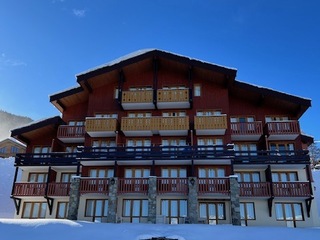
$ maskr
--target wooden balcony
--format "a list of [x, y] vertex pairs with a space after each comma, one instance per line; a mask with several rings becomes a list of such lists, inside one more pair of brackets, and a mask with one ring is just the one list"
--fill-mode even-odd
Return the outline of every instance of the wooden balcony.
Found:
[[261, 121], [257, 121], [255, 122], [235, 122], [231, 123], [231, 139], [235, 141], [240, 141], [244, 140], [245, 141], [258, 141], [262, 135], [263, 133], [262, 123]]
[[108, 194], [109, 192], [109, 178], [81, 178], [80, 185], [80, 195], [93, 193], [96, 194]]
[[66, 143], [83, 143], [85, 138], [85, 127], [83, 126], [76, 126], [62, 125], [58, 127], [57, 138], [63, 142]]
[[120, 178], [122, 179], [118, 179], [118, 193], [121, 194], [144, 194], [144, 195], [148, 194], [148, 186], [149, 188], [148, 178]]
[[139, 90], [137, 91], [123, 91], [122, 94], [121, 103], [124, 110], [130, 110], [149, 109], [155, 109], [155, 106], [153, 102], [153, 90]]
[[[15, 183], [14, 186], [14, 190], [13, 195], [16, 196], [20, 196], [37, 197], [42, 196], [40, 197], [49, 196], [53, 197], [56, 196], [69, 196], [70, 188], [70, 183], [60, 183], [52, 182], [50, 183]], [[47, 187], [47, 191], [46, 193], [46, 189]]]
[[92, 137], [112, 137], [116, 136], [117, 124], [117, 119], [115, 118], [102, 118], [92, 117], [88, 117], [86, 118], [85, 127], [85, 131]]
[[190, 108], [189, 93], [189, 89], [161, 89], [157, 90], [157, 108], [160, 109], [186, 109]]
[[156, 133], [158, 133], [159, 128], [160, 124], [160, 118], [158, 117], [139, 117], [135, 118], [125, 117], [121, 119], [121, 129], [125, 135], [126, 136], [151, 136]]
[[308, 182], [275, 182], [272, 184], [274, 196], [277, 197], [300, 197], [307, 198], [311, 197], [310, 187]]
[[44, 183], [31, 183], [27, 182], [29, 183], [15, 183], [14, 186], [13, 196], [28, 196], [30, 197], [45, 196], [46, 185], [48, 184]]
[[187, 116], [183, 117], [161, 117], [159, 125], [159, 134], [162, 136], [186, 136], [188, 135], [189, 125], [189, 117]]
[[229, 179], [227, 178], [199, 178], [198, 181], [198, 191], [199, 195], [212, 195], [210, 194], [217, 195], [229, 195], [230, 193], [230, 186]]
[[268, 182], [241, 182], [240, 184], [239, 182], [240, 188], [240, 197], [269, 197], [271, 196], [270, 183]]
[[188, 179], [186, 178], [157, 178], [157, 190], [158, 194], [178, 194], [187, 195], [188, 193]]
[[227, 128], [227, 115], [221, 115], [217, 116], [195, 116], [194, 119], [194, 126], [197, 135], [224, 135]]
[[62, 183], [58, 182], [60, 183], [49, 183], [48, 186], [48, 190], [47, 195], [50, 196], [69, 196], [70, 188], [70, 183]]
[[277, 122], [270, 122], [266, 123], [264, 130], [266, 135], [267, 133], [269, 141], [270, 140], [295, 140], [298, 136], [300, 133], [299, 121], [279, 121]]

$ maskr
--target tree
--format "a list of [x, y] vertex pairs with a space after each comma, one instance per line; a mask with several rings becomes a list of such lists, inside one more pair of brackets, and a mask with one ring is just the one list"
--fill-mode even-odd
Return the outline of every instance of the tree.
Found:
[[314, 165], [318, 164], [320, 161], [320, 148], [317, 146], [318, 145], [314, 143], [312, 144], [308, 147], [310, 159], [311, 163]]

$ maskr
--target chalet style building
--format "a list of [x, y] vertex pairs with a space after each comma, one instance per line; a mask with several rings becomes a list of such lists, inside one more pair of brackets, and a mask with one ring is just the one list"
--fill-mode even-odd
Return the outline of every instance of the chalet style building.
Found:
[[319, 225], [319, 220], [307, 147], [313, 142], [312, 138], [301, 134], [299, 119], [311, 105], [311, 100], [235, 80], [237, 70], [160, 50], [151, 49], [138, 51], [77, 75], [78, 86], [49, 96], [50, 102], [61, 112], [61, 116], [52, 117], [12, 130], [11, 136], [27, 144], [26, 154], [17, 154], [15, 161], [16, 171], [11, 195], [16, 207], [15, 218], [54, 218], [113, 223], [122, 222], [130, 223], [203, 224], [231, 224], [235, 225], [307, 227]]
[[23, 143], [15, 139], [15, 138], [10, 137], [0, 141], [0, 158], [6, 158], [13, 157], [18, 153], [25, 153], [26, 149], [26, 145]]

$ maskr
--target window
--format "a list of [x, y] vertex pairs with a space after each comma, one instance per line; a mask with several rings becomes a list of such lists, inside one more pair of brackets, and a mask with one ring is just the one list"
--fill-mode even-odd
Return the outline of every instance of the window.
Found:
[[257, 145], [254, 143], [236, 143], [235, 145], [234, 143], [234, 148], [235, 154], [239, 156], [239, 155], [244, 156], [249, 156], [247, 155], [253, 156], [257, 155]]
[[67, 183], [71, 182], [72, 177], [77, 175], [75, 174], [77, 173], [61, 173], [61, 178], [60, 182]]
[[201, 85], [199, 84], [194, 84], [194, 96], [196, 97], [201, 96]]
[[6, 153], [6, 147], [2, 147], [1, 149], [0, 147], [0, 153]]
[[304, 218], [302, 208], [302, 204], [298, 203], [275, 203], [275, 205], [276, 217], [277, 221], [286, 221], [289, 223], [288, 225], [290, 226], [290, 223], [293, 223], [293, 226], [296, 227], [296, 221], [304, 221]]
[[123, 217], [128, 217], [130, 222], [135, 223], [139, 223], [141, 217], [148, 217], [148, 200], [144, 199], [131, 200], [129, 199], [124, 199], [123, 202]]
[[33, 152], [33, 153], [37, 155], [34, 156], [35, 158], [42, 157], [40, 158], [49, 157], [49, 154], [47, 154], [51, 152], [51, 147], [47, 146], [36, 146], [38, 147], [34, 147]]
[[[150, 151], [150, 148], [147, 148], [151, 146], [151, 140], [149, 139], [128, 139], [127, 142], [127, 151]], [[139, 148], [140, 147], [142, 148]]]
[[269, 145], [271, 153], [271, 154], [284, 155], [290, 155], [290, 153], [293, 153], [294, 149], [294, 144], [292, 143], [270, 143]]
[[226, 219], [225, 214], [225, 204], [223, 203], [204, 202], [200, 202], [199, 205], [199, 216], [201, 220], [205, 220], [205, 222], [209, 224], [216, 225], [218, 222], [218, 220], [224, 220]]
[[[163, 147], [162, 150], [165, 151], [182, 151], [186, 148], [183, 147], [187, 145], [186, 140], [187, 139], [181, 138], [169, 138], [167, 139], [162, 139], [161, 146]], [[172, 159], [173, 158], [177, 156], [172, 155]]]
[[23, 209], [22, 218], [36, 219], [39, 218], [45, 218], [46, 213], [46, 209], [47, 205], [45, 202], [25, 202], [24, 205]]
[[179, 200], [172, 199], [168, 200], [162, 200], [161, 203], [161, 215], [166, 216], [169, 224], [177, 224], [182, 222], [185, 217], [187, 217], [187, 200]]
[[19, 148], [15, 146], [11, 146], [11, 153], [18, 153], [19, 152]]
[[161, 177], [168, 178], [185, 178], [187, 177], [187, 173], [186, 168], [180, 168], [176, 167], [178, 168], [162, 168], [161, 171]]
[[254, 220], [256, 219], [255, 214], [255, 210], [254, 203], [250, 202], [243, 202], [241, 203], [240, 204], [240, 208], [241, 224], [247, 226], [247, 221], [250, 220]]
[[238, 182], [260, 182], [260, 173], [258, 172], [234, 172], [236, 173], [234, 174], [238, 176]]
[[48, 174], [46, 173], [29, 173], [28, 183], [29, 182], [43, 183], [47, 182], [47, 180]]
[[136, 168], [126, 168], [125, 171], [125, 178], [148, 178], [150, 175], [150, 169]]
[[68, 154], [68, 157], [76, 157], [76, 154], [74, 154], [78, 152], [78, 146], [67, 146], [65, 149], [66, 152], [69, 153], [74, 153], [72, 154]]
[[266, 116], [265, 118], [266, 122], [281, 121], [288, 121], [289, 119], [289, 117], [285, 116]]
[[196, 116], [220, 116], [221, 114], [221, 110], [200, 110], [202, 111], [197, 111]]
[[198, 169], [198, 177], [201, 178], [214, 178], [225, 177], [225, 169], [223, 168], [211, 168], [207, 167], [207, 168], [202, 167]]
[[184, 111], [179, 111], [173, 112], [169, 111], [171, 112], [163, 112], [162, 115], [164, 117], [184, 117], [186, 116], [186, 112]]
[[96, 116], [94, 117], [99, 118], [116, 118], [116, 119], [118, 118], [118, 114], [116, 113], [99, 113], [94, 115]]
[[[94, 149], [95, 152], [107, 152], [116, 151], [115, 146], [116, 148], [116, 144], [115, 140], [94, 140], [92, 143], [92, 147], [97, 149]], [[109, 148], [111, 149], [108, 149]]]
[[146, 112], [134, 113], [130, 112], [129, 114], [128, 112], [128, 117], [131, 118], [141, 118], [148, 117], [152, 117], [152, 114], [150, 112]]
[[272, 181], [275, 182], [287, 182], [298, 181], [298, 177], [297, 172], [272, 172]]
[[[197, 145], [200, 146], [209, 146], [207, 147], [198, 147], [199, 150], [223, 150], [222, 144], [223, 146], [223, 140], [219, 138], [198, 138], [197, 141]], [[220, 147], [216, 147], [214, 148], [215, 145], [222, 146]], [[207, 155], [208, 158], [211, 155]]]
[[98, 168], [96, 169], [90, 169], [89, 172], [89, 177], [96, 178], [112, 178], [114, 175], [114, 170], [110, 168]]
[[85, 217], [91, 217], [93, 222], [103, 222], [104, 218], [106, 218], [108, 214], [108, 200], [106, 199], [93, 199], [91, 200], [86, 200], [86, 206], [85, 213]]
[[137, 87], [131, 87], [130, 86], [129, 91], [141, 91], [152, 90], [152, 87], [150, 86], [141, 86]]
[[116, 88], [114, 90], [114, 99], [118, 99], [119, 97], [119, 90], [120, 89]]
[[68, 202], [58, 202], [57, 205], [57, 209], [56, 218], [59, 219], [66, 219], [68, 216]]

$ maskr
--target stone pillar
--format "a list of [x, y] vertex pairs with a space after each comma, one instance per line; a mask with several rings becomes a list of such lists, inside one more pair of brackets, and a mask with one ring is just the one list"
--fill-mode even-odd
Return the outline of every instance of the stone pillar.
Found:
[[148, 222], [151, 223], [156, 223], [156, 208], [157, 202], [156, 204], [157, 192], [157, 177], [153, 176], [150, 176], [149, 179], [148, 198]]
[[72, 178], [70, 188], [69, 196], [68, 213], [68, 219], [71, 220], [77, 220], [78, 215], [78, 211], [80, 198], [80, 182], [81, 180], [79, 176], [76, 176]]
[[240, 192], [239, 184], [237, 180], [237, 176], [235, 175], [231, 175], [229, 176], [230, 180], [230, 191], [231, 209], [231, 215], [232, 225], [236, 225], [240, 226], [241, 225], [240, 206], [239, 194]]
[[198, 182], [196, 177], [189, 177], [188, 180], [188, 187], [189, 191], [188, 196], [188, 213], [189, 223], [198, 223], [198, 195], [197, 190]]
[[107, 222], [110, 223], [117, 223], [117, 198], [118, 182], [118, 178], [114, 177], [109, 180], [109, 192], [108, 207], [108, 211]]

